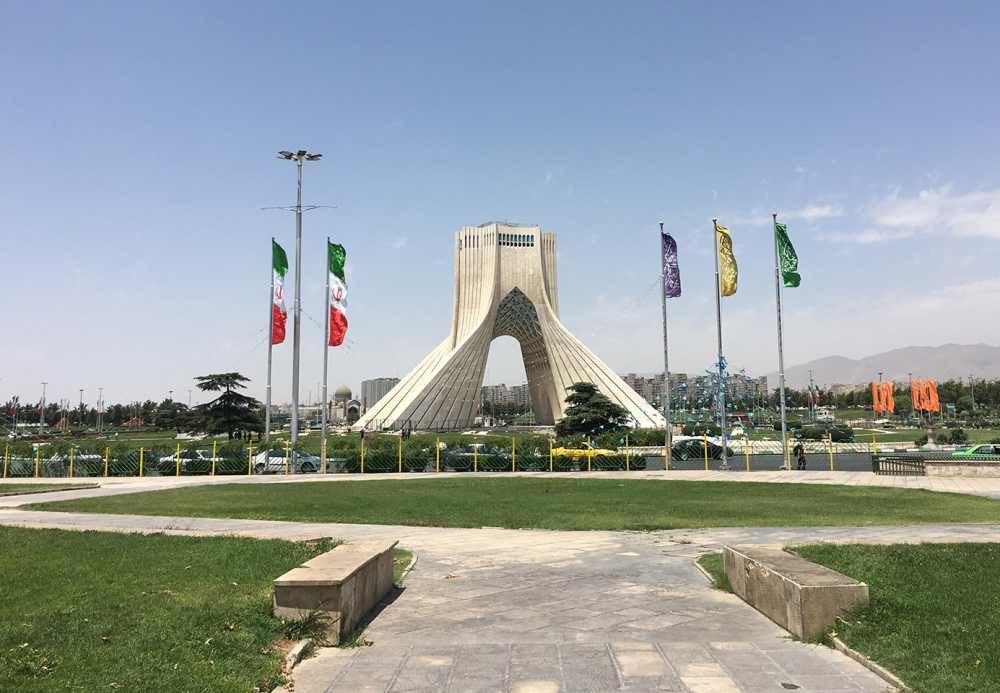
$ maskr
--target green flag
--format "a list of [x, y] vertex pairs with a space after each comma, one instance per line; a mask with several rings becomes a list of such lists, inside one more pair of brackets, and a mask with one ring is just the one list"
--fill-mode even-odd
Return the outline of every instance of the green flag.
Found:
[[790, 288], [799, 287], [801, 280], [801, 276], [797, 273], [798, 265], [797, 255], [787, 234], [786, 225], [775, 222], [775, 231], [777, 238], [780, 263], [780, 268], [783, 279], [783, 285]]

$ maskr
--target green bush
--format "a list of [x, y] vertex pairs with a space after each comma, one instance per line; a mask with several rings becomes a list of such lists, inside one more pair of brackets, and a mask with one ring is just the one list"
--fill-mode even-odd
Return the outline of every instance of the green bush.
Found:
[[599, 455], [591, 458], [591, 469], [601, 471], [621, 471], [625, 470], [626, 462], [624, 455], [611, 455], [607, 456]]
[[364, 473], [389, 473], [398, 471], [398, 459], [396, 455], [388, 452], [383, 451], [381, 452], [375, 452], [365, 455], [364, 466]]
[[629, 461], [629, 469], [633, 471], [644, 471], [647, 467], [647, 456], [643, 455], [631, 457]]
[[402, 463], [403, 470], [407, 472], [422, 472], [426, 470], [429, 463], [433, 463], [433, 459], [427, 450], [419, 450], [414, 452], [408, 451], [404, 452]]
[[541, 455], [530, 453], [523, 454], [519, 451], [516, 456], [516, 467], [518, 471], [547, 471], [549, 467], [549, 459], [548, 454]]

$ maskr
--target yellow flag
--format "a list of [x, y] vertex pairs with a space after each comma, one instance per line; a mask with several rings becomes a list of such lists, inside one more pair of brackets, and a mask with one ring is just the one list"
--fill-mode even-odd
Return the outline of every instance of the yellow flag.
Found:
[[721, 287], [721, 295], [725, 297], [734, 295], [737, 290], [738, 267], [732, 251], [732, 241], [728, 229], [715, 224], [717, 236]]

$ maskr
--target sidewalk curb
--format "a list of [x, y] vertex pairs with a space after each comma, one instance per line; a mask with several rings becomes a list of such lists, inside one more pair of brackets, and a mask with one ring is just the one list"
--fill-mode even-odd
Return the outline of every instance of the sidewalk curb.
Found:
[[835, 635], [832, 639], [835, 649], [856, 661], [891, 685], [900, 693], [912, 693], [912, 689], [908, 687], [898, 678], [890, 672], [859, 652], [847, 646], [838, 638]]
[[403, 570], [401, 574], [399, 579], [400, 585], [408, 574], [410, 572], [414, 569], [414, 567], [417, 562], [418, 556], [415, 552], [411, 552], [411, 559], [409, 563]]
[[[282, 666], [282, 673], [289, 681], [294, 688], [294, 683], [292, 680], [293, 670], [302, 660], [305, 649], [312, 644], [312, 639], [308, 638], [303, 640], [298, 641], [296, 645], [285, 655]], [[292, 689], [284, 687], [290, 684], [286, 684], [275, 688], [270, 693], [291, 693]]]

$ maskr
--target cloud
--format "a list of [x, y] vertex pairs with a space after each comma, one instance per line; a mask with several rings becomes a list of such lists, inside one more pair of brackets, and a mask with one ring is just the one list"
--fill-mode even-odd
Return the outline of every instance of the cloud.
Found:
[[863, 244], [879, 243], [911, 237], [915, 235], [915, 232], [911, 230], [902, 230], [894, 231], [871, 229], [856, 233], [845, 233], [837, 232], [816, 234], [816, 239], [836, 242], [859, 243]]
[[843, 216], [844, 210], [842, 205], [825, 205], [821, 206], [813, 205], [809, 205], [802, 209], [779, 213], [780, 216], [786, 219], [802, 219], [808, 221], [814, 221], [820, 219], [839, 217]]
[[[804, 220], [810, 222], [822, 219], [844, 216], [844, 209], [842, 205], [819, 205], [811, 204], [801, 209], [795, 210], [777, 210], [778, 219], [784, 222], [791, 220]], [[730, 218], [732, 224], [737, 225], [756, 227], [770, 225], [774, 218], [769, 214], [765, 214], [758, 210], [753, 210], [749, 216], [743, 217], [738, 216]]]
[[900, 239], [922, 234], [937, 234], [946, 233], [959, 237], [982, 237], [1000, 240], [1000, 190], [971, 192], [963, 194], [954, 194], [949, 184], [936, 189], [932, 188], [921, 191], [914, 197], [903, 197], [897, 188], [888, 196], [874, 202], [865, 212], [869, 222], [869, 229], [853, 234], [827, 234], [821, 237], [831, 241], [872, 243]]
[[407, 241], [407, 237], [400, 237], [394, 240], [391, 246], [395, 249], [401, 249], [406, 246]]

